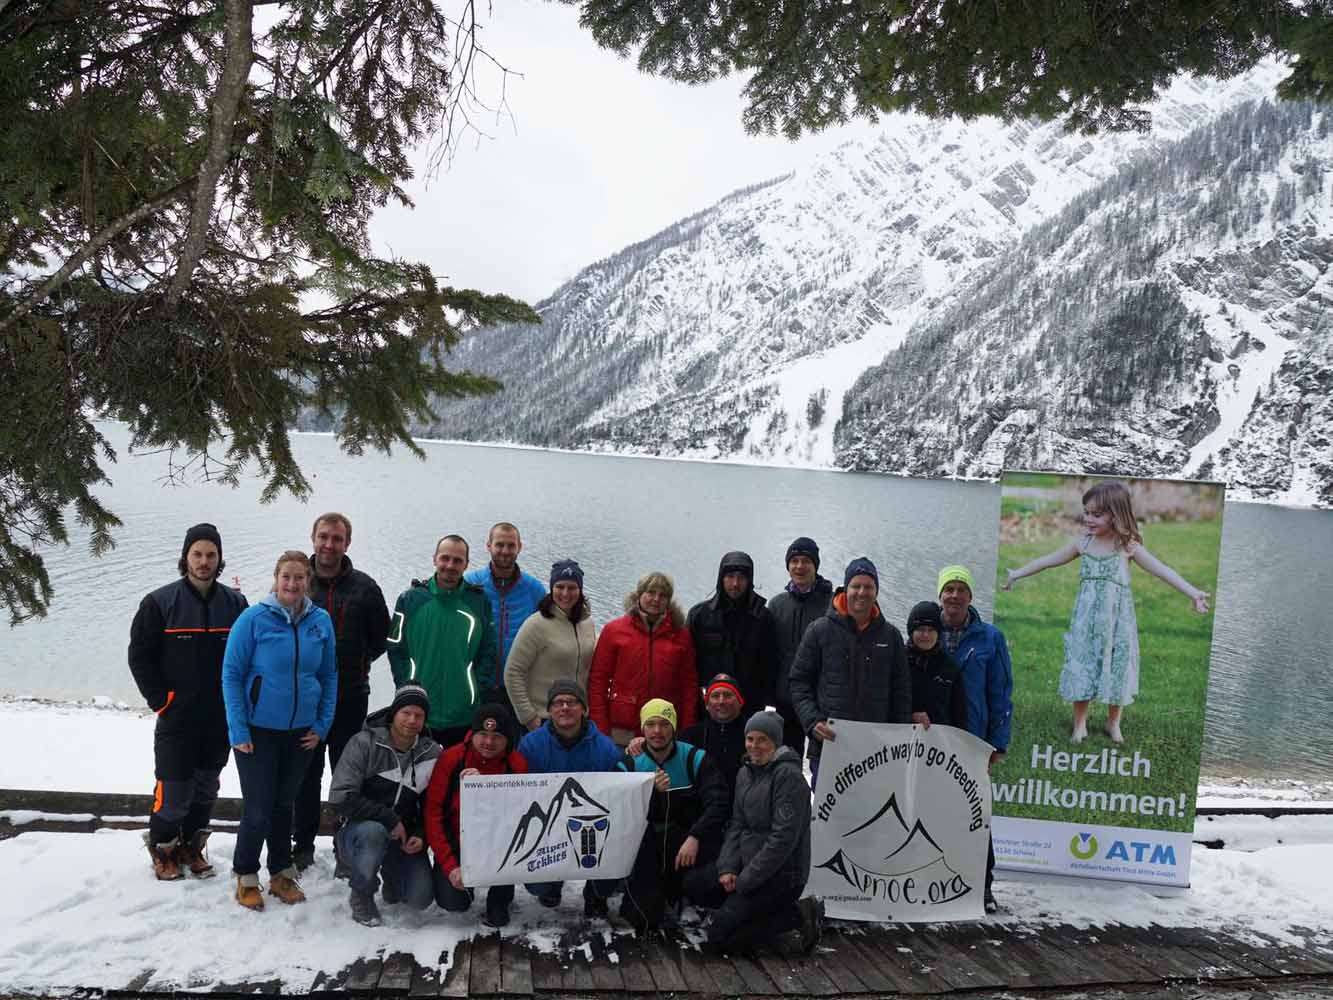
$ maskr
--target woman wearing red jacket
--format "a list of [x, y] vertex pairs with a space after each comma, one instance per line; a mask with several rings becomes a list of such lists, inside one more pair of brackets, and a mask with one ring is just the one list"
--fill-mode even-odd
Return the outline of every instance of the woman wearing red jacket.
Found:
[[[425, 807], [426, 836], [436, 863], [448, 881], [438, 883], [436, 900], [442, 908], [454, 912], [465, 912], [473, 901], [474, 891], [463, 884], [460, 862], [460, 783], [462, 778], [475, 774], [528, 773], [528, 765], [523, 756], [512, 748], [516, 724], [505, 705], [486, 704], [479, 707], [462, 742], [446, 750], [436, 763], [426, 794]], [[508, 924], [514, 885], [497, 885], [489, 887], [483, 923], [494, 928]]]
[[700, 696], [694, 648], [683, 611], [672, 600], [674, 585], [670, 577], [658, 571], [644, 576], [624, 601], [627, 614], [608, 623], [599, 636], [591, 665], [588, 689], [591, 719], [622, 748], [639, 732], [639, 711], [651, 698], [663, 698], [677, 707], [681, 729], [695, 723]]

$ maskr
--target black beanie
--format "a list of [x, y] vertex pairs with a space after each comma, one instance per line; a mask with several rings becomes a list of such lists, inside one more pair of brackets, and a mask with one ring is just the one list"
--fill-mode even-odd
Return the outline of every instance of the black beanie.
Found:
[[407, 683], [397, 689], [390, 707], [390, 722], [398, 711], [407, 706], [419, 706], [429, 717], [430, 709], [429, 695], [423, 686], [413, 683]]
[[205, 522], [194, 525], [186, 533], [181, 553], [181, 559], [186, 558], [191, 547], [194, 543], [201, 540], [210, 541], [215, 545], [218, 551], [219, 561], [222, 557], [222, 543], [219, 531], [213, 524]]
[[878, 572], [874, 564], [868, 557], [863, 556], [852, 560], [846, 568], [844, 579], [844, 586], [848, 586], [854, 577], [860, 575], [866, 575], [872, 577], [877, 591], [879, 587], [879, 579]]
[[574, 697], [581, 703], [586, 710], [588, 706], [588, 701], [586, 693], [582, 687], [574, 681], [569, 679], [558, 679], [549, 687], [546, 706], [549, 710], [551, 704], [558, 696], [567, 695]]
[[474, 714], [470, 728], [473, 733], [485, 731], [497, 732], [506, 737], [510, 744], [514, 744], [514, 719], [510, 712], [502, 703], [488, 703], [480, 706]]
[[933, 601], [923, 601], [913, 607], [907, 619], [907, 631], [909, 635], [917, 626], [924, 625], [934, 628], [938, 633], [943, 630], [940, 605]]
[[783, 566], [789, 564], [794, 555], [804, 555], [810, 558], [818, 571], [820, 563], [820, 553], [818, 545], [813, 539], [804, 536], [796, 539], [788, 546]]

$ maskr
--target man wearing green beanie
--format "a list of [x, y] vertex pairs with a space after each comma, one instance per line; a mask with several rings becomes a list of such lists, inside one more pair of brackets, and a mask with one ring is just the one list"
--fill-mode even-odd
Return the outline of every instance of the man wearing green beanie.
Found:
[[[1009, 744], [1012, 718], [1012, 667], [1005, 637], [997, 627], [982, 620], [972, 603], [974, 577], [965, 565], [949, 565], [939, 571], [937, 583], [943, 626], [942, 641], [961, 669], [967, 705], [966, 729], [992, 746], [991, 765], [1002, 758]], [[994, 854], [992, 842], [988, 850], [984, 904], [988, 913], [999, 909], [992, 893]]]

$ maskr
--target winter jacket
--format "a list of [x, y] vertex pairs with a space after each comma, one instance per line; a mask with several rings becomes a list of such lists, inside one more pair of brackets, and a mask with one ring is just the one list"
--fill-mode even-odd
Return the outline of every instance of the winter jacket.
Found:
[[203, 720], [221, 717], [225, 711], [222, 698], [222, 667], [228, 635], [236, 620], [249, 604], [240, 592], [215, 582], [206, 595], [201, 595], [185, 577], [145, 595], [133, 619], [128, 652], [129, 667], [147, 706], [157, 713], [159, 730], [171, 730], [198, 725]]
[[910, 640], [906, 644], [906, 657], [912, 684], [912, 712], [926, 712], [932, 724], [942, 724], [965, 729], [968, 717], [967, 701], [961, 672], [956, 662], [944, 649], [942, 642], [937, 641], [935, 647], [927, 653], [917, 650]]
[[586, 690], [595, 643], [595, 627], [590, 615], [586, 613], [577, 623], [571, 623], [567, 614], [552, 603], [549, 617], [539, 611], [528, 618], [519, 630], [504, 666], [504, 684], [517, 719], [525, 726], [533, 718], [544, 720], [549, 717], [546, 707], [547, 694], [552, 683], [559, 679], [572, 679]]
[[313, 603], [327, 612], [332, 620], [336, 637], [339, 699], [369, 694], [369, 665], [385, 652], [389, 619], [388, 609], [381, 589], [369, 575], [354, 568], [349, 557], [343, 555], [340, 569], [334, 577], [325, 579], [317, 575], [312, 555], [309, 595]]
[[591, 720], [585, 720], [583, 730], [568, 744], [557, 735], [550, 719], [538, 729], [527, 733], [521, 740], [518, 748], [533, 773], [585, 772], [604, 772], [616, 770], [624, 754], [608, 736], [604, 735]]
[[482, 588], [465, 582], [453, 590], [440, 588], [433, 574], [425, 581], [417, 581], [397, 598], [388, 639], [388, 655], [396, 687], [412, 679], [426, 688], [432, 703], [428, 723], [432, 728], [454, 728], [468, 725], [480, 700], [480, 693], [495, 684], [496, 639], [489, 603]]
[[588, 688], [590, 717], [607, 734], [617, 729], [639, 734], [639, 712], [642, 705], [654, 698], [665, 698], [677, 709], [679, 728], [690, 726], [697, 719], [700, 696], [693, 643], [680, 608], [674, 603], [650, 631], [631, 593], [625, 600], [626, 614], [608, 623], [601, 632], [592, 661]]
[[410, 750], [399, 750], [390, 739], [391, 709], [385, 708], [369, 716], [363, 729], [348, 742], [333, 773], [329, 802], [338, 815], [347, 821], [377, 821], [390, 831], [401, 821], [410, 836], [424, 835], [423, 805], [433, 774], [439, 766], [442, 747], [426, 733], [420, 734]]
[[734, 790], [737, 775], [744, 762], [745, 754], [745, 719], [742, 715], [727, 723], [718, 723], [707, 717], [680, 732], [678, 739], [702, 749], [717, 766], [727, 785], [729, 793]]
[[775, 693], [776, 705], [790, 706], [789, 676], [792, 663], [807, 628], [827, 614], [833, 595], [833, 586], [827, 579], [817, 575], [815, 584], [809, 592], [800, 592], [789, 582], [787, 589], [773, 597], [766, 605], [775, 622], [777, 658]]
[[[883, 723], [910, 723], [912, 702], [911, 685], [901, 633], [876, 609], [866, 629], [861, 631], [845, 609], [844, 591], [838, 590], [825, 618], [813, 624], [803, 637], [790, 673], [790, 694], [805, 731], [810, 734], [816, 724], [832, 718]], [[810, 757], [820, 756], [821, 740], [811, 739]]]
[[472, 732], [468, 732], [463, 741], [446, 750], [436, 766], [426, 793], [424, 814], [426, 837], [437, 865], [446, 876], [461, 864], [460, 827], [460, 787], [462, 771], [472, 767], [485, 775], [529, 773], [529, 765], [520, 752], [513, 750], [489, 760], [483, 758], [471, 745]]
[[619, 766], [623, 771], [653, 774], [659, 768], [667, 773], [670, 781], [668, 792], [663, 793], [654, 788], [650, 798], [647, 835], [659, 835], [669, 830], [683, 837], [695, 836], [708, 855], [714, 853], [720, 848], [730, 809], [730, 798], [727, 785], [719, 769], [702, 749], [676, 739], [665, 761], [658, 763], [646, 749], [636, 757], [624, 757]]
[[783, 745], [766, 765], [760, 766], [747, 762], [739, 773], [724, 845], [717, 863], [718, 874], [737, 874], [736, 892], [753, 893], [764, 887], [802, 889], [808, 880], [810, 859], [811, 791], [803, 775], [800, 755]]
[[1005, 637], [997, 627], [982, 621], [974, 606], [969, 608], [967, 625], [958, 633], [946, 627], [940, 640], [956, 640], [957, 644], [953, 656], [961, 671], [967, 700], [967, 730], [1001, 751], [1006, 750], [1010, 740], [1012, 713], [1012, 667]]
[[723, 568], [739, 566], [747, 567], [753, 580], [753, 562], [746, 553], [732, 552], [724, 556], [720, 565], [714, 597], [692, 607], [686, 620], [695, 648], [697, 673], [700, 678], [710, 678], [721, 672], [737, 678], [744, 703], [742, 711], [746, 717], [774, 702], [778, 660], [775, 623], [764, 598], [756, 593], [751, 585], [736, 602], [727, 597], [722, 584]]
[[503, 677], [502, 671], [517, 634], [524, 623], [535, 611], [547, 592], [546, 585], [539, 579], [515, 566], [515, 576], [504, 586], [494, 579], [489, 564], [467, 572], [464, 576], [465, 583], [482, 587], [490, 603], [492, 619], [496, 631], [498, 646], [496, 677]]
[[336, 701], [337, 678], [335, 638], [329, 615], [305, 597], [302, 610], [296, 617], [270, 592], [257, 604], [246, 609], [234, 623], [227, 642], [222, 671], [222, 685], [231, 745], [251, 742], [250, 726], [281, 731], [312, 730], [324, 741], [332, 722]]

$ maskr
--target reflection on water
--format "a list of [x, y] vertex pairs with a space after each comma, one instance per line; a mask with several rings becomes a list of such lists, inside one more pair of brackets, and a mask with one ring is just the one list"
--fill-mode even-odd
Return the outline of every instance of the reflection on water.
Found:
[[[622, 598], [640, 574], [656, 568], [673, 574], [682, 607], [702, 599], [714, 589], [719, 556], [729, 549], [745, 549], [756, 559], [756, 589], [772, 595], [786, 582], [782, 555], [794, 536], [811, 534], [822, 547], [821, 572], [840, 585], [842, 568], [853, 556], [870, 555], [881, 572], [881, 607], [900, 626], [913, 602], [932, 595], [937, 569], [950, 562], [967, 562], [978, 580], [977, 605], [988, 616], [993, 592], [998, 486], [428, 443], [426, 462], [404, 454], [347, 459], [329, 436], [297, 435], [294, 446], [315, 492], [309, 505], [284, 497], [265, 507], [257, 502], [262, 483], [251, 479], [236, 491], [211, 485], [163, 488], [161, 456], [126, 457], [124, 429], [111, 425], [105, 431], [122, 456], [103, 497], [125, 522], [115, 551], [101, 560], [88, 557], [84, 535], [47, 557], [57, 595], [49, 618], [0, 632], [4, 692], [66, 699], [103, 694], [138, 704], [125, 661], [129, 622], [142, 594], [173, 578], [184, 530], [196, 521], [211, 520], [221, 527], [227, 578], [254, 599], [266, 591], [276, 554], [289, 547], [305, 548], [315, 514], [337, 508], [353, 520], [352, 559], [379, 581], [390, 601], [412, 578], [429, 574], [434, 541], [454, 530], [471, 540], [474, 565], [483, 561], [486, 530], [495, 520], [512, 520], [523, 530], [522, 566], [544, 579], [553, 560], [579, 558], [599, 624], [620, 613]], [[1209, 773], [1327, 777], [1333, 753], [1333, 672], [1327, 665], [1333, 626], [1325, 611], [1333, 552], [1333, 514], [1234, 504], [1226, 507], [1203, 768]], [[373, 669], [374, 698], [388, 701], [391, 685], [383, 659]]]

